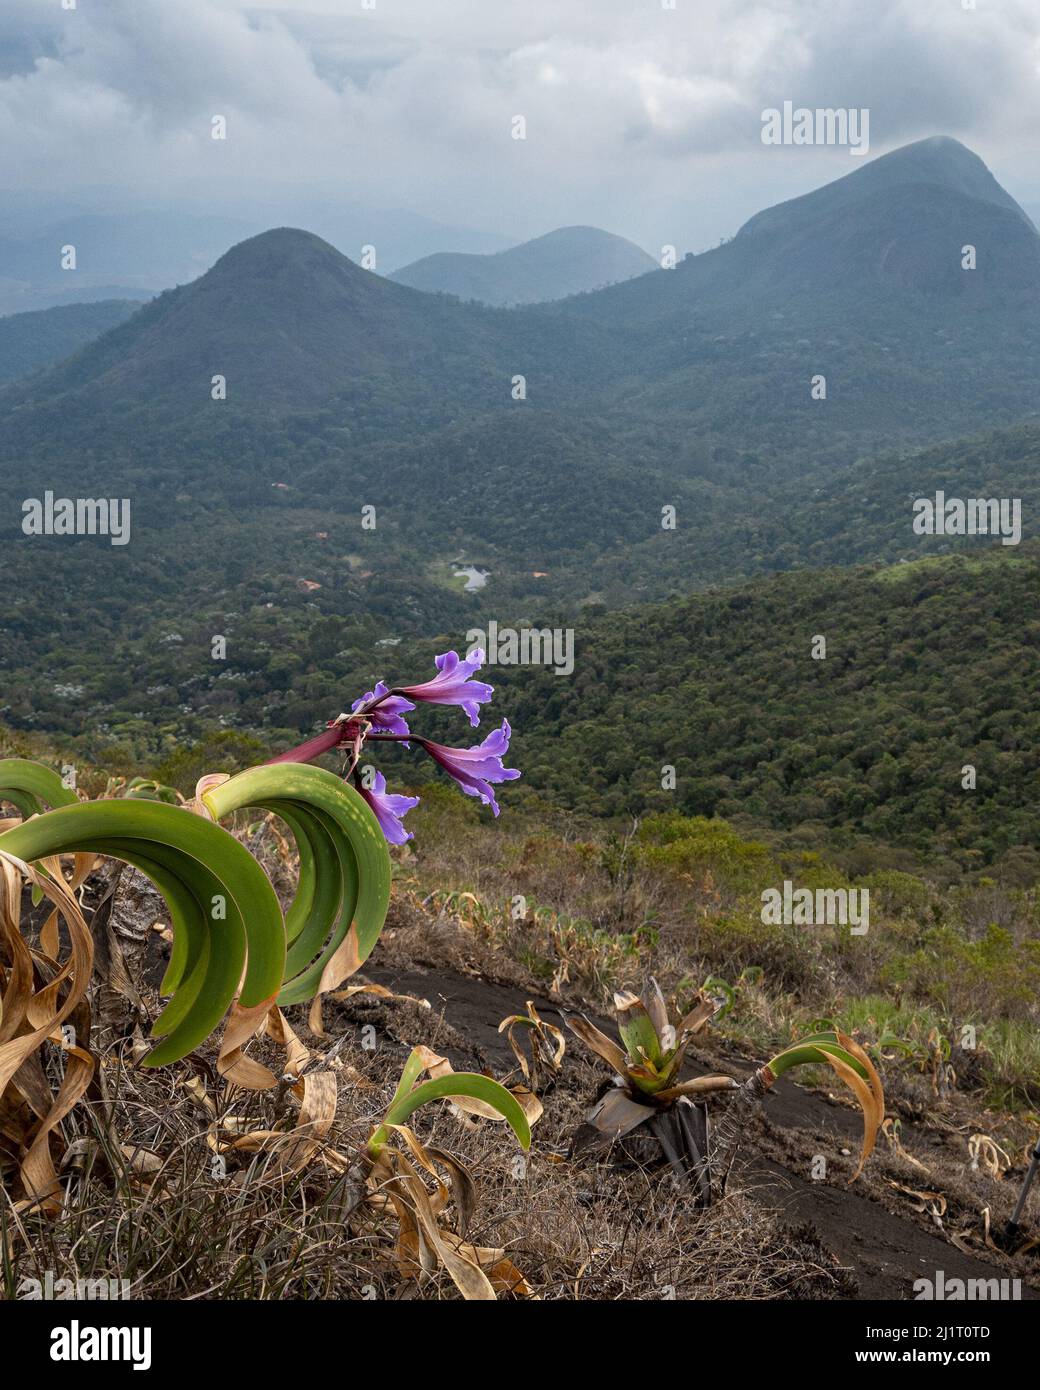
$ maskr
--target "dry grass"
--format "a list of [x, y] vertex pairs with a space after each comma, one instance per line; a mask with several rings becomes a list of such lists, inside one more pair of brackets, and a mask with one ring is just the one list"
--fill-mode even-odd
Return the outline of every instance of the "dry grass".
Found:
[[[316, 1052], [344, 1041], [333, 1063], [340, 1102], [326, 1151], [295, 1177], [278, 1172], [273, 1154], [226, 1153], [226, 1173], [214, 1164], [214, 1144], [253, 1130], [292, 1129], [298, 1105], [290, 1091], [230, 1094], [216, 1074], [212, 1047], [158, 1073], [136, 1066], [133, 1011], [101, 982], [94, 986], [97, 1049], [104, 1060], [96, 1085], [63, 1125], [65, 1208], [59, 1221], [17, 1211], [8, 1196], [0, 1197], [0, 1296], [15, 1297], [25, 1279], [126, 1280], [133, 1298], [323, 1298], [456, 1299], [459, 1293], [445, 1273], [404, 1277], [395, 1257], [396, 1222], [365, 1203], [357, 1159], [371, 1127], [385, 1111], [409, 1048], [423, 1042], [465, 1066], [484, 1066], [478, 1043], [458, 1031], [441, 1009], [365, 998], [326, 1007], [327, 1040], [307, 1034], [304, 1009], [292, 1011], [293, 1026]], [[480, 1201], [467, 1240], [505, 1249], [537, 1295], [545, 1299], [824, 1299], [852, 1297], [854, 1287], [809, 1231], [789, 1229], [748, 1191], [734, 1191], [709, 1211], [696, 1211], [666, 1174], [567, 1159], [570, 1139], [604, 1076], [571, 1047], [525, 1163], [504, 1126], [461, 1122], [444, 1103], [421, 1111], [414, 1122], [421, 1139], [458, 1155], [476, 1175]], [[685, 883], [635, 867], [617, 843], [610, 851], [555, 828], [515, 837], [452, 819], [439, 832], [432, 816], [416, 851], [401, 857], [392, 909], [372, 965], [385, 970], [449, 972], [506, 984], [516, 1001], [546, 992], [598, 1011], [614, 988], [639, 985], [651, 970], [680, 998], [721, 962], [700, 948], [724, 902], [712, 882]], [[965, 1135], [975, 1128], [998, 1134], [1001, 1118], [952, 1111], [960, 1097], [929, 1101], [918, 1073], [904, 1069], [889, 1096], [908, 1118], [939, 1117], [933, 1181], [948, 1193], [951, 1230], [978, 1217], [980, 1186], [996, 1217], [1006, 1215], [1012, 1186], [966, 1170]], [[150, 1012], [162, 966], [162, 936], [151, 929], [161, 905], [132, 875], [122, 886], [113, 929]], [[748, 1042], [780, 1034], [805, 1003], [767, 978], [744, 989], [729, 1033]], [[238, 828], [286, 898], [293, 888], [293, 867], [273, 829], [242, 820]], [[882, 1151], [862, 1187], [892, 1210], [905, 1202], [888, 1180], [927, 1186], [900, 1156]], [[804, 1159], [805, 1135], [777, 1141], [762, 1130], [754, 1142], [777, 1157]], [[279, 1051], [267, 1041], [249, 1049], [278, 1071]], [[523, 914], [509, 910], [518, 892], [528, 899]], [[907, 1221], [930, 1220], [907, 1209]]]
[[[403, 1279], [394, 1258], [395, 1221], [364, 1206], [356, 1176], [333, 1171], [319, 1158], [295, 1178], [276, 1175], [270, 1155], [228, 1156], [226, 1177], [215, 1176], [209, 1129], [267, 1128], [290, 1119], [270, 1093], [226, 1097], [202, 1058], [152, 1074], [132, 1065], [125, 1043], [106, 1068], [110, 1100], [81, 1106], [68, 1129], [66, 1210], [59, 1221], [16, 1214], [6, 1201], [1, 1222], [6, 1253], [0, 1289], [15, 1298], [24, 1279], [126, 1279], [132, 1298], [210, 1299], [305, 1298], [456, 1299], [459, 1293], [445, 1274]], [[837, 1298], [847, 1294], [847, 1283], [807, 1233], [792, 1233], [737, 1194], [707, 1212], [695, 1212], [666, 1176], [565, 1160], [566, 1144], [599, 1075], [574, 1058], [536, 1130], [532, 1154], [524, 1161], [502, 1125], [459, 1121], [444, 1103], [424, 1110], [415, 1125], [423, 1140], [460, 1155], [476, 1176], [480, 1200], [469, 1238], [479, 1245], [503, 1247], [542, 1299]], [[372, 1052], [348, 1043], [334, 1064], [339, 1078], [339, 1116], [328, 1144], [340, 1154], [355, 1154], [390, 1098], [406, 1049], [383, 1039]], [[156, 1155], [155, 1172], [135, 1173], [134, 1164], [147, 1166]]]

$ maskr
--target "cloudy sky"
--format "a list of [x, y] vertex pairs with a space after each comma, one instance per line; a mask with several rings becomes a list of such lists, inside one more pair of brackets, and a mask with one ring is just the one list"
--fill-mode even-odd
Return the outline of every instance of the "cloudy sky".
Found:
[[[631, 237], [653, 251], [665, 242], [700, 250], [731, 234], [751, 212], [859, 167], [845, 150], [766, 148], [760, 138], [762, 109], [783, 104], [870, 108], [871, 155], [928, 134], [953, 134], [975, 149], [1020, 201], [1040, 205], [1035, 136], [1040, 128], [1040, 0], [805, 0], [673, 0], [554, 0], [144, 0], [33, 0], [4, 0], [0, 18], [0, 189], [64, 196], [83, 186], [137, 190], [142, 198], [219, 198], [223, 206], [284, 183], [381, 208], [405, 207], [435, 219], [521, 239], [561, 225], [590, 222]], [[227, 116], [228, 140], [210, 139], [213, 115]], [[515, 115], [526, 117], [527, 140], [510, 138]]]

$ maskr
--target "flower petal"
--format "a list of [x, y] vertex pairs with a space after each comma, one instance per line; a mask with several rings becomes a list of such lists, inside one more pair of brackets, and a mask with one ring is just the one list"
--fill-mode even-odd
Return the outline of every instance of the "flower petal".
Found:
[[373, 811], [388, 842], [394, 844], [404, 844], [414, 836], [403, 827], [402, 818], [419, 803], [419, 798], [386, 793], [386, 782], [383, 774], [376, 770], [373, 787], [367, 789], [363, 784], [359, 786], [360, 793]]

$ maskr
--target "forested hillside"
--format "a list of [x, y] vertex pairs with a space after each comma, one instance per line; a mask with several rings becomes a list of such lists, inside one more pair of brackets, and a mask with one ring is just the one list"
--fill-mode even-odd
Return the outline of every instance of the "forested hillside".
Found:
[[[1040, 872], [1036, 794], [1040, 738], [1040, 620], [1035, 614], [1040, 555], [1035, 545], [879, 567], [801, 572], [613, 613], [594, 607], [575, 618], [547, 615], [544, 622], [574, 626], [574, 674], [557, 677], [551, 668], [498, 665], [487, 672], [514, 727], [514, 749], [526, 786], [585, 815], [626, 818], [656, 810], [719, 816], [774, 831], [804, 848], [899, 847], [891, 863], [925, 863], [954, 875], [1001, 863], [1026, 877]], [[323, 612], [311, 596], [287, 585], [278, 590], [253, 586], [250, 602], [228, 611], [215, 602], [174, 624], [160, 610], [130, 639], [118, 633], [122, 599], [105, 609], [55, 612], [48, 659], [34, 667], [24, 655], [36, 642], [30, 622], [14, 619], [6, 656], [22, 673], [8, 681], [1, 719], [18, 729], [53, 729], [96, 762], [147, 767], [189, 785], [216, 758], [251, 757], [292, 744], [339, 712], [348, 692], [424, 669], [435, 650], [463, 647], [474, 616], [462, 612], [436, 641], [401, 641], [388, 619], [365, 609]], [[211, 656], [215, 632], [227, 637], [226, 660]], [[675, 789], [662, 790], [663, 769], [675, 768]], [[826, 658], [813, 660], [813, 640], [826, 638]], [[961, 785], [968, 765], [976, 770], [973, 790]], [[444, 722], [442, 736], [457, 741], [459, 728]]]
[[[285, 743], [339, 711], [343, 684], [369, 684], [419, 643], [463, 646], [468, 629], [496, 622], [574, 627], [579, 653], [573, 678], [505, 667], [529, 783], [561, 802], [616, 817], [657, 809], [748, 817], [781, 833], [868, 839], [945, 857], [956, 872], [1018, 852], [1036, 836], [1029, 787], [1035, 554], [980, 537], [915, 534], [913, 500], [936, 493], [1018, 500], [1024, 537], [1036, 535], [1040, 340], [1040, 235], [976, 157], [953, 140], [914, 144], [752, 220], [732, 242], [666, 270], [556, 304], [504, 311], [423, 293], [364, 271], [316, 236], [285, 228], [235, 246], [201, 280], [165, 294], [63, 363], [0, 391], [0, 485], [9, 594], [3, 649], [4, 721], [160, 762], [215, 732]], [[105, 536], [22, 535], [24, 501], [48, 491], [127, 500], [132, 515], [130, 544], [114, 547]], [[881, 560], [898, 563], [889, 571], [808, 570]], [[463, 592], [462, 566], [487, 570], [484, 588]], [[752, 576], [759, 582], [733, 592], [693, 592]], [[808, 658], [810, 637], [828, 636], [827, 661]], [[959, 768], [978, 765], [978, 789], [960, 790]], [[977, 242], [978, 269], [963, 271], [960, 246]], [[675, 792], [660, 790], [661, 766], [676, 766]], [[214, 636], [227, 638], [227, 657], [212, 656]]]
[[141, 306], [131, 300], [103, 300], [95, 303], [76, 304], [0, 317], [0, 385], [25, 377], [42, 368], [49, 367], [72, 355], [82, 347], [123, 322]]

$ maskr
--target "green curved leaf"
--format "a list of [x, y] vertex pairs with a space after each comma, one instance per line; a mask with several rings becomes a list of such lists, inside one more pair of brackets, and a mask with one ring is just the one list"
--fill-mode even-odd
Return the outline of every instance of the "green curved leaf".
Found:
[[317, 993], [324, 969], [354, 925], [357, 943], [356, 965], [364, 962], [376, 944], [384, 924], [390, 896], [391, 866], [385, 839], [367, 802], [350, 786], [329, 771], [310, 764], [281, 763], [250, 769], [208, 789], [201, 799], [217, 821], [243, 807], [267, 808], [283, 818], [301, 849], [298, 890], [289, 913], [294, 933], [287, 958], [285, 979], [278, 1000], [281, 1006], [304, 1001]]
[[456, 1073], [432, 1079], [402, 1094], [407, 1075], [407, 1070], [380, 1127], [369, 1142], [368, 1149], [370, 1156], [376, 1157], [389, 1138], [386, 1126], [403, 1124], [416, 1109], [432, 1100], [462, 1096], [480, 1100], [495, 1109], [510, 1125], [523, 1149], [529, 1149], [531, 1141], [530, 1127], [525, 1113], [513, 1095], [499, 1083], [488, 1077], [473, 1073]]
[[266, 875], [244, 846], [216, 824], [192, 812], [155, 800], [79, 802], [40, 815], [0, 835], [0, 848], [28, 862], [55, 854], [86, 852], [109, 854], [140, 867], [153, 881], [169, 907], [174, 926], [174, 951], [164, 983], [175, 993], [156, 1025], [170, 1033], [144, 1061], [153, 1067], [185, 1056], [210, 1034], [229, 1005], [241, 980], [240, 1002], [248, 1009], [276, 996], [284, 973], [285, 935], [280, 906]]
[[0, 801], [7, 801], [16, 807], [24, 818], [42, 813], [45, 806], [56, 807], [78, 804], [78, 798], [73, 790], [66, 787], [58, 773], [36, 761], [16, 758], [0, 759]]

